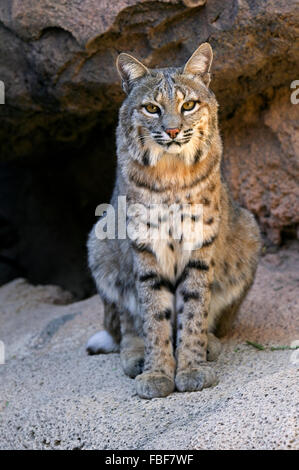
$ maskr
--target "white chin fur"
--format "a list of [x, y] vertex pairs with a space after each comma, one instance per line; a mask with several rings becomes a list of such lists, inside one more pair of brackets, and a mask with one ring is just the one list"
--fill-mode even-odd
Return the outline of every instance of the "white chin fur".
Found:
[[115, 342], [111, 335], [110, 335], [107, 331], [103, 330], [99, 332], [90, 337], [90, 338], [87, 343], [86, 348], [87, 352], [90, 354], [108, 353], [113, 352], [117, 352], [119, 351], [119, 347]]
[[166, 153], [174, 154], [178, 154], [181, 153], [182, 149], [182, 146], [179, 146], [175, 144], [172, 144], [171, 146], [167, 148]]

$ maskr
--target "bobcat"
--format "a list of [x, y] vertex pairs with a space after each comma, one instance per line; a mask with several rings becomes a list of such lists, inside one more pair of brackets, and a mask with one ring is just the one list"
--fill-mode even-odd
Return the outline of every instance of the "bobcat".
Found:
[[[178, 68], [150, 69], [128, 54], [121, 53], [117, 60], [117, 67], [127, 97], [121, 106], [117, 131], [117, 153], [118, 157], [117, 178], [110, 205], [118, 209], [118, 196], [125, 196], [129, 204], [138, 204], [148, 211], [161, 206], [165, 209], [173, 207], [180, 222], [189, 221], [179, 236], [175, 236], [176, 224], [166, 212], [160, 213], [155, 223], [144, 217], [144, 211], [127, 211], [127, 227], [144, 224], [144, 236], [99, 240], [95, 226], [91, 232], [88, 242], [89, 265], [105, 309], [104, 330], [91, 337], [87, 344], [87, 351], [91, 354], [120, 351], [121, 363], [125, 373], [135, 379], [138, 396], [145, 398], [163, 397], [174, 391], [198, 391], [217, 383], [216, 374], [207, 361], [216, 359], [222, 345], [217, 337], [226, 334], [239, 307], [253, 281], [259, 257], [260, 245], [259, 229], [252, 214], [237, 205], [232, 199], [220, 170], [222, 145], [218, 127], [216, 98], [209, 88], [212, 50], [208, 43], [203, 43], [193, 54], [184, 67]], [[167, 227], [165, 236], [161, 238], [147, 236], [150, 230], [159, 230]]]

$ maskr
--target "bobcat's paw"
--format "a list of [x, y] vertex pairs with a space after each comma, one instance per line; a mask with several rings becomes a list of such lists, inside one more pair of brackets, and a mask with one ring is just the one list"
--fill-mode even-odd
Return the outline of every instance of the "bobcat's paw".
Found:
[[175, 381], [176, 387], [178, 391], [183, 392], [199, 391], [206, 387], [210, 387], [217, 384], [218, 380], [216, 374], [212, 368], [208, 366], [204, 363], [201, 367], [188, 370], [179, 371], [176, 376]]
[[208, 333], [208, 337], [207, 356], [207, 360], [209, 361], [213, 361], [217, 360], [217, 359], [220, 354], [222, 349], [222, 345], [219, 339], [212, 333]]
[[123, 369], [125, 374], [132, 378], [134, 378], [140, 374], [142, 373], [144, 364], [144, 351], [142, 350], [122, 350], [120, 355], [121, 363]]
[[136, 377], [136, 387], [138, 395], [142, 398], [151, 399], [151, 398], [164, 397], [168, 395], [174, 391], [175, 387], [174, 381], [166, 375], [161, 373], [153, 372], [146, 372]]

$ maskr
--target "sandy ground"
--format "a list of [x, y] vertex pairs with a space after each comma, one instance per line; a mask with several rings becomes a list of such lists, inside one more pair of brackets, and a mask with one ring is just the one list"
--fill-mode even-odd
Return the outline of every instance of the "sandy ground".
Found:
[[[134, 381], [123, 375], [118, 354], [87, 356], [84, 347], [89, 336], [102, 327], [102, 307], [97, 296], [73, 304], [70, 295], [53, 286], [32, 286], [20, 278], [0, 288], [0, 338], [5, 344], [5, 364], [0, 366], [0, 449], [292, 449], [299, 448], [298, 417], [298, 381], [299, 351], [281, 350], [270, 351], [271, 346], [288, 345], [299, 339], [298, 285], [299, 281], [299, 254], [295, 244], [275, 254], [269, 254], [262, 258], [255, 283], [243, 306], [232, 333], [223, 340], [223, 351], [215, 366], [221, 382], [216, 387], [193, 393], [175, 393], [164, 399], [142, 400], [135, 394]], [[246, 344], [247, 340], [261, 343], [268, 348], [262, 351]]]

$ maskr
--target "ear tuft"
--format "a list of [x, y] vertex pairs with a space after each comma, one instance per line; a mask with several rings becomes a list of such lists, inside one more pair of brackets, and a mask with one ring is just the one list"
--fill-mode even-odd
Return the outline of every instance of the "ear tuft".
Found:
[[135, 80], [137, 80], [142, 77], [149, 72], [147, 68], [140, 62], [132, 56], [125, 53], [121, 53], [118, 57], [116, 63], [117, 69], [122, 80], [123, 89], [127, 94], [130, 91]]
[[189, 73], [195, 75], [201, 75], [205, 83], [208, 85], [210, 80], [210, 75], [209, 73], [213, 58], [213, 52], [211, 46], [207, 43], [203, 43], [192, 55], [185, 65], [184, 69], [184, 73]]

